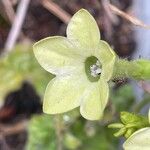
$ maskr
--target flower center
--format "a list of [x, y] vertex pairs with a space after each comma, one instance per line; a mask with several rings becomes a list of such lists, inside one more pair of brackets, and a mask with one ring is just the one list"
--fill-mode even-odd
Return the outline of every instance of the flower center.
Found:
[[88, 57], [85, 62], [85, 71], [88, 78], [91, 82], [95, 82], [99, 80], [102, 70], [102, 66], [100, 62], [95, 56], [90, 56], [92, 57]]
[[101, 74], [102, 68], [101, 70], [100, 62], [97, 60], [96, 64], [94, 64], [90, 66], [91, 76], [96, 77]]

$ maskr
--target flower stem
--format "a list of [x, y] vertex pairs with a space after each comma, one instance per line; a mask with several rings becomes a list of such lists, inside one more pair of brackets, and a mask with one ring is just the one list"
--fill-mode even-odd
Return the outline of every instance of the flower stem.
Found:
[[141, 59], [130, 61], [123, 59], [121, 59], [117, 58], [115, 63], [113, 75], [113, 78], [132, 78], [136, 80], [149, 80], [150, 78], [150, 60]]
[[56, 138], [57, 142], [56, 140], [57, 144], [57, 150], [63, 150], [63, 142], [62, 144], [63, 140], [62, 127], [61, 116], [60, 115], [56, 115], [54, 119], [56, 120], [54, 120], [55, 122], [55, 126]]

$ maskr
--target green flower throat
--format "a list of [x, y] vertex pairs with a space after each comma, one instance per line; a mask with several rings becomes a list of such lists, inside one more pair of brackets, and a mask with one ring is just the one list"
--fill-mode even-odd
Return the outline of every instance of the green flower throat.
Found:
[[100, 62], [95, 56], [90, 56], [92, 57], [88, 57], [85, 62], [85, 71], [88, 78], [91, 82], [95, 82], [99, 80], [100, 78], [100, 77], [102, 70], [102, 66]]

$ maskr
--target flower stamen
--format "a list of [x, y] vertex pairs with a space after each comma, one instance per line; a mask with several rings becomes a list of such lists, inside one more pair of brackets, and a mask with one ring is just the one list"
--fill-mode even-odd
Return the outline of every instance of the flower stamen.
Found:
[[90, 56], [92, 57], [88, 57], [85, 62], [85, 71], [88, 78], [91, 82], [95, 82], [99, 80], [100, 78], [100, 77], [102, 70], [102, 65], [98, 59], [94, 56]]
[[90, 66], [91, 76], [96, 77], [100, 75], [102, 71], [101, 66], [99, 61], [97, 60], [96, 64], [94, 64]]

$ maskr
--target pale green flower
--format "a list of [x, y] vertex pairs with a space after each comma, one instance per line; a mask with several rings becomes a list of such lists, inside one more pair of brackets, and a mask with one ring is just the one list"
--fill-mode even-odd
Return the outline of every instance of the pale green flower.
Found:
[[[133, 133], [126, 141], [123, 146], [125, 150], [150, 150], [150, 127], [145, 127], [147, 128], [143, 128]], [[150, 122], [150, 109], [149, 111], [149, 124]]]
[[107, 103], [109, 92], [108, 86], [108, 82], [112, 76], [115, 59], [115, 55], [113, 51], [108, 44], [104, 41], [100, 40], [100, 33], [96, 22], [89, 12], [83, 9], [81, 9], [73, 16], [67, 28], [67, 37], [55, 36], [46, 38], [36, 43], [33, 48], [34, 50], [35, 56], [42, 67], [49, 72], [57, 76], [52, 80], [50, 82], [47, 87], [44, 98], [43, 109], [45, 113], [52, 114], [62, 113], [70, 110], [80, 106], [80, 111], [83, 117], [90, 120], [95, 120], [100, 119], [103, 114], [104, 109]]

